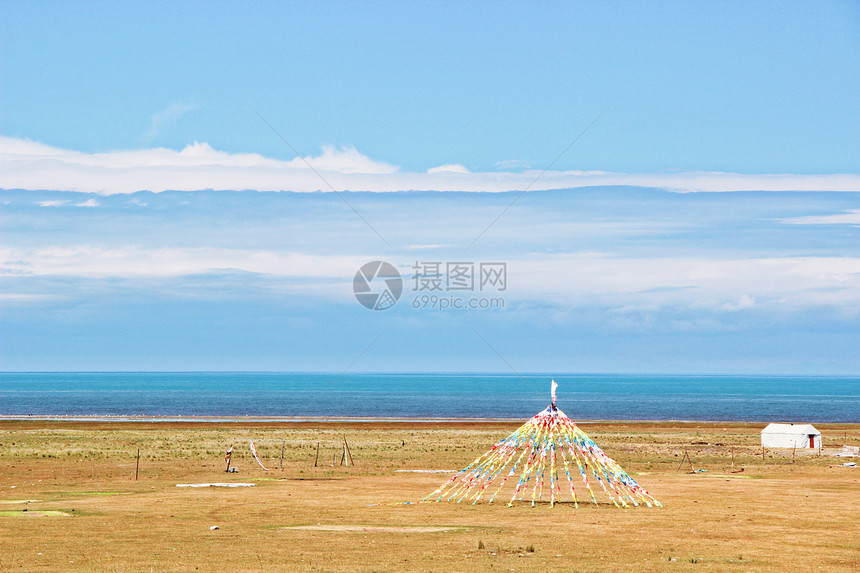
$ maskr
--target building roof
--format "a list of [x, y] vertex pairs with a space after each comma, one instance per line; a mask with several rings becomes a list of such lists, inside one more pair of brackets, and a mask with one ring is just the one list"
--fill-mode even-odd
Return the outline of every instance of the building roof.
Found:
[[802, 423], [772, 423], [762, 430], [762, 433], [783, 434], [803, 434], [807, 435], [812, 434], [820, 435], [820, 432], [810, 424]]

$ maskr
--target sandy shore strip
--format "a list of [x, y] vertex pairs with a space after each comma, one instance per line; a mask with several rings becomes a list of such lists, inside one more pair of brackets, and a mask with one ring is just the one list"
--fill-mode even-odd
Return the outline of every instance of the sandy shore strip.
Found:
[[[303, 417], [200, 416], [78, 416], [0, 415], [0, 428], [10, 429], [22, 427], [37, 428], [55, 427], [89, 429], [205, 429], [242, 428], [273, 429], [328, 429], [332, 430], [363, 429], [466, 429], [505, 429], [521, 425], [524, 420], [503, 418], [463, 418]], [[769, 421], [739, 420], [734, 421], [666, 420], [604, 420], [585, 419], [573, 421], [579, 426], [612, 429], [628, 428], [637, 432], [667, 427], [682, 429], [709, 428], [730, 428], [750, 430], [761, 430]], [[856, 428], [859, 422], [816, 422], [816, 427], [830, 432]]]

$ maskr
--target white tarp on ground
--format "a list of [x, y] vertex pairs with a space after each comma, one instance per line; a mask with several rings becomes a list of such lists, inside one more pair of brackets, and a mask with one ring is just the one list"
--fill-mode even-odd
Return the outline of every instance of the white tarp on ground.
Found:
[[239, 487], [252, 487], [256, 485], [255, 483], [242, 483], [234, 482], [232, 483], [210, 483], [188, 484], [176, 484], [176, 487], [190, 487], [194, 488], [201, 487], [226, 487], [230, 488]]
[[821, 446], [821, 433], [810, 424], [780, 423], [770, 423], [761, 433], [761, 443], [762, 447], [776, 448], [797, 448], [816, 449]]

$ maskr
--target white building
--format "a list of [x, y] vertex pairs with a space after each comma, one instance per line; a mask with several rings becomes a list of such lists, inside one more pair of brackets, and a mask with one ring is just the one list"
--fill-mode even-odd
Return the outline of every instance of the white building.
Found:
[[773, 448], [801, 448], [816, 449], [821, 447], [821, 433], [809, 424], [779, 423], [771, 423], [766, 428], [761, 431], [761, 443], [762, 447]]

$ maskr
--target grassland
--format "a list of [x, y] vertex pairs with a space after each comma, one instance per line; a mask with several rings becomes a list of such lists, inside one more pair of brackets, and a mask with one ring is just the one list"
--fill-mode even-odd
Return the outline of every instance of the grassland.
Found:
[[[656, 509], [564, 504], [471, 505], [447, 503], [394, 504], [418, 500], [437, 488], [449, 475], [411, 470], [456, 470], [464, 466], [519, 424], [515, 422], [459, 423], [252, 423], [160, 423], [0, 421], [0, 571], [728, 571], [860, 571], [860, 531], [856, 509], [860, 500], [860, 469], [840, 466], [849, 459], [829, 456], [843, 445], [860, 445], [860, 425], [822, 425], [824, 452], [767, 451], [763, 459], [757, 434], [763, 425], [738, 423], [593, 423], [580, 426], [666, 507]], [[177, 483], [248, 482], [256, 486], [236, 488], [176, 488]], [[232, 443], [238, 473], [224, 473], [224, 451]], [[356, 462], [352, 467], [339, 464], [344, 436]], [[247, 446], [253, 438], [268, 472], [256, 465]], [[687, 451], [698, 474], [682, 458]], [[135, 481], [137, 449], [141, 460]]]

